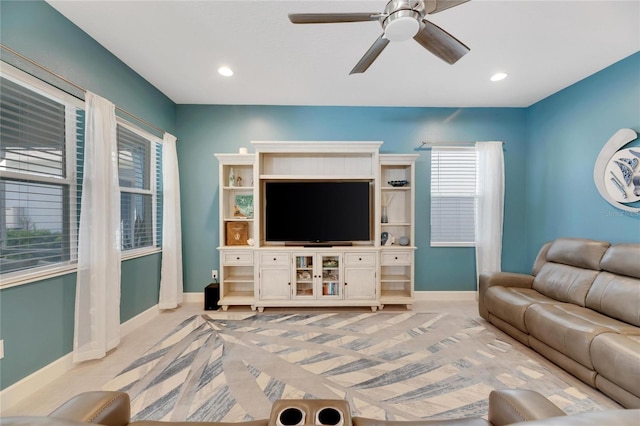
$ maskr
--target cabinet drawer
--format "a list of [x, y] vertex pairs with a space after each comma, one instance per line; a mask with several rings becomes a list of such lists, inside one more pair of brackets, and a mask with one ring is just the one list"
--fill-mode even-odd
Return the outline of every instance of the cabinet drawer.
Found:
[[376, 266], [376, 253], [345, 253], [345, 266]]
[[413, 260], [413, 252], [397, 251], [399, 252], [383, 252], [381, 255], [381, 265], [411, 265]]
[[265, 253], [260, 253], [259, 257], [261, 266], [281, 266], [290, 264], [290, 256], [288, 253], [270, 252]]
[[224, 252], [222, 262], [226, 265], [244, 265], [253, 264], [253, 251], [241, 251], [243, 252], [237, 251], [238, 252], [232, 251]]

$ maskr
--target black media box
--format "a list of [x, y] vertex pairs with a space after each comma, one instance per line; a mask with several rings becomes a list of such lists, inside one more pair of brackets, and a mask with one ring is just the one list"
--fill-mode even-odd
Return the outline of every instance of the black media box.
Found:
[[204, 300], [205, 298], [204, 307], [205, 310], [216, 310], [219, 308], [218, 304], [220, 297], [219, 283], [212, 283], [205, 287], [204, 294]]

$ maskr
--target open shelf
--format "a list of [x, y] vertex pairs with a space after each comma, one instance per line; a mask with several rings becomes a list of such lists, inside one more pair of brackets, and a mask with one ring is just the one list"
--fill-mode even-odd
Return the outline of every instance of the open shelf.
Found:
[[254, 293], [252, 289], [251, 291], [231, 291], [224, 296], [225, 298], [230, 299], [237, 298], [235, 299], [242, 298], [251, 298], [253, 301], [253, 297]]
[[254, 206], [255, 197], [254, 174], [255, 154], [216, 154], [219, 164], [218, 180], [220, 193], [219, 198], [219, 230], [220, 272], [220, 300], [218, 304], [225, 310], [231, 305], [247, 305], [254, 306], [255, 302], [254, 254], [253, 247], [248, 244], [249, 239], [254, 237], [256, 225], [254, 218], [256, 213], [251, 211]]
[[382, 186], [381, 189], [383, 191], [387, 191], [396, 192], [394, 191], [401, 192], [410, 191], [411, 189], [411, 185], [409, 184], [406, 185], [401, 187], [388, 186]]
[[[406, 304], [409, 308], [413, 301], [414, 252], [415, 224], [414, 210], [415, 200], [415, 162], [418, 156], [414, 154], [385, 154], [380, 156], [381, 205], [386, 206], [387, 222], [379, 224], [382, 232], [386, 232], [396, 240], [392, 245], [382, 246], [380, 268], [380, 305], [391, 304]], [[390, 186], [389, 181], [406, 181], [405, 186]], [[399, 244], [401, 236], [408, 238], [408, 245]]]
[[253, 283], [254, 279], [253, 275], [239, 275], [230, 274], [230, 275], [226, 277], [226, 280], [230, 282], [248, 282]]
[[411, 281], [411, 277], [407, 275], [402, 274], [396, 275], [387, 275], [383, 274], [381, 278], [381, 282], [404, 282]]
[[[410, 292], [404, 289], [402, 290], [381, 290], [381, 301], [385, 299], [396, 299], [403, 298], [403, 299], [407, 298], [411, 298], [412, 296]], [[403, 300], [403, 304], [407, 302]]]
[[234, 187], [227, 186], [225, 186], [221, 188], [225, 191], [230, 191], [243, 192], [252, 193], [253, 191], [253, 187], [244, 186], [242, 187], [232, 186]]

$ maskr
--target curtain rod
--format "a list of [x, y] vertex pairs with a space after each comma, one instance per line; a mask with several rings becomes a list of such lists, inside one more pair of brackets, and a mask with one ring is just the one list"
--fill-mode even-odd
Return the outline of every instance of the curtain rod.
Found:
[[[35, 66], [61, 80], [86, 94], [88, 90], [53, 71], [5, 45], [0, 43], [0, 48], [4, 49], [23, 60]], [[163, 135], [166, 131], [156, 126], [116, 105], [114, 105], [116, 110], [132, 118], [145, 125], [162, 133]]]
[[[475, 146], [476, 142], [448, 142], [422, 141], [420, 146], [414, 149], [417, 151], [422, 150], [429, 150], [435, 147], [441, 146], [450, 147], [470, 147]], [[506, 142], [500, 142], [505, 146]]]

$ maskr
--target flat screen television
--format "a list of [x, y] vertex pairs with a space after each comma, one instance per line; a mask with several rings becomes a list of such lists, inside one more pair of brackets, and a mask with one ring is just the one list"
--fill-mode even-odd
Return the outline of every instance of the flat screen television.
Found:
[[371, 190], [369, 182], [361, 181], [332, 182], [324, 181], [316, 181], [280, 182], [265, 182], [264, 212], [265, 216], [265, 239], [270, 242], [307, 243], [344, 243], [370, 240]]

